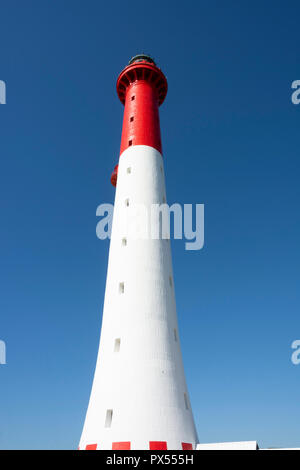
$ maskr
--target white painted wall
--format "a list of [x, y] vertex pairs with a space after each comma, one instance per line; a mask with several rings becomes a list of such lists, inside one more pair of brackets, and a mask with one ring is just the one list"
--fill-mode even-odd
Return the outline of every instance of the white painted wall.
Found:
[[257, 441], [241, 441], [237, 442], [224, 442], [220, 443], [198, 444], [197, 446], [197, 450], [257, 450], [258, 444], [257, 446]]
[[300, 448], [260, 448], [258, 445], [257, 441], [239, 441], [237, 442], [228, 442], [216, 443], [202, 444], [198, 444], [196, 450], [300, 450]]
[[[134, 240], [127, 238], [127, 245], [122, 247], [122, 240], [126, 235], [120, 225], [121, 216], [127, 209], [124, 200], [129, 199], [129, 207], [135, 203], [143, 203], [149, 207], [153, 203], [162, 203], [165, 196], [165, 186], [162, 155], [156, 150], [147, 146], [133, 146], [124, 151], [120, 158], [115, 201], [115, 208], [110, 247], [102, 327], [98, 358], [90, 400], [80, 444], [81, 450], [88, 444], [98, 444], [98, 449], [112, 449], [112, 442], [131, 441], [131, 449], [149, 449], [149, 441], [167, 441], [168, 449], [182, 449], [181, 442], [192, 443], [195, 449], [198, 441], [189, 400], [189, 409], [186, 409], [184, 395], [188, 396], [183, 367], [178, 331], [174, 290], [174, 283], [170, 287], [169, 276], [173, 277], [170, 240]], [[106, 413], [109, 408], [113, 410], [111, 427], [105, 428]], [[119, 352], [114, 352], [114, 345], [117, 338], [121, 339]], [[119, 293], [119, 282], [124, 282], [124, 293]], [[174, 336], [174, 328], [177, 332], [177, 342]], [[130, 166], [131, 173], [126, 172]]]

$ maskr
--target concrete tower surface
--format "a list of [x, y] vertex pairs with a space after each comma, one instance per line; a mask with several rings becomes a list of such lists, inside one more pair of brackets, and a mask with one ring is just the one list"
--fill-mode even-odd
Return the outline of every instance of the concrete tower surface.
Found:
[[117, 94], [125, 106], [119, 163], [110, 179], [116, 187], [115, 202], [110, 247], [100, 345], [92, 389], [79, 449], [119, 450], [126, 449], [138, 450], [155, 449], [182, 450], [195, 449], [198, 441], [185, 379], [178, 330], [170, 243], [169, 239], [133, 236], [132, 229], [129, 234], [122, 221], [134, 206], [142, 206], [149, 210], [153, 204], [162, 204], [166, 202], [165, 183], [158, 109], [167, 95], [167, 79], [149, 56], [139, 55], [133, 58], [119, 76], [117, 82]]

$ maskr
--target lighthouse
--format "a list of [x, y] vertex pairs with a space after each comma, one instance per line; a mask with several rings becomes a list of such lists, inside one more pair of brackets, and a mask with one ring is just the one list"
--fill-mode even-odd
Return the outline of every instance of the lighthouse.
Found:
[[167, 79], [151, 57], [143, 54], [133, 57], [117, 79], [117, 92], [124, 109], [124, 114], [119, 162], [110, 179], [116, 188], [100, 343], [93, 384], [79, 447], [80, 450], [195, 450], [198, 442], [183, 366], [177, 319], [170, 240], [161, 233], [158, 237], [139, 236], [123, 222], [133, 207], [144, 207], [150, 213], [152, 206], [166, 203], [164, 167], [159, 118], [159, 108], [167, 95]]

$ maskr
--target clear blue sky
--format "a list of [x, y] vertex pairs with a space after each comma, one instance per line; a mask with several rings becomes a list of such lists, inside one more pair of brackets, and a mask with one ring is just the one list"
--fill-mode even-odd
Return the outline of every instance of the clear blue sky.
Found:
[[7, 83], [7, 105], [0, 105], [1, 149], [0, 339], [7, 343], [7, 365], [0, 367], [0, 448], [77, 448], [88, 402], [99, 340], [109, 242], [96, 239], [96, 207], [103, 202], [113, 202], [114, 191], [109, 176], [118, 159], [123, 109], [116, 95], [115, 84], [118, 73], [137, 52], [151, 53], [168, 77], [169, 93], [160, 111], [167, 184], [168, 203], [205, 203], [205, 248], [197, 252], [184, 250], [184, 241], [172, 241], [175, 284], [181, 338], [187, 379], [200, 441], [258, 440], [262, 446], [300, 446], [300, 367], [291, 364], [291, 342], [300, 338], [299, 245], [300, 234], [299, 197], [299, 147], [300, 107], [291, 103], [291, 82], [299, 78], [300, 10], [299, 1], [200, 1], [104, 2], [91, 0], [1, 1], [0, 78]]

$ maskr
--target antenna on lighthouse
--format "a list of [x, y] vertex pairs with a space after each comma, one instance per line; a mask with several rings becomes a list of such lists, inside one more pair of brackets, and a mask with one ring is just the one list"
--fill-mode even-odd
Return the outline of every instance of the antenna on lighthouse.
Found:
[[143, 449], [158, 450], [195, 449], [198, 440], [185, 379], [178, 330], [170, 243], [165, 239], [140, 238], [128, 234], [121, 222], [132, 206], [142, 206], [149, 212], [153, 204], [163, 204], [166, 199], [163, 156], [159, 120], [159, 107], [165, 99], [168, 87], [166, 77], [151, 57], [141, 53], [132, 58], [117, 79], [117, 93], [124, 108], [124, 112], [119, 162], [110, 178], [116, 187], [114, 214], [110, 246], [100, 344], [92, 389], [79, 448], [104, 450]]

